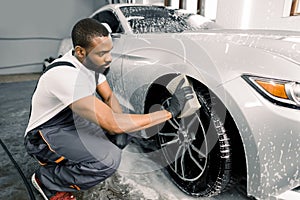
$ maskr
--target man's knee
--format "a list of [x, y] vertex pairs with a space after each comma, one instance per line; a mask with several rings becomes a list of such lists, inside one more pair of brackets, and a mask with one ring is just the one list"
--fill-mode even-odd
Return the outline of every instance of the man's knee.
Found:
[[121, 157], [120, 155], [115, 157], [113, 158], [115, 159], [111, 159], [108, 166], [107, 161], [104, 165], [104, 163], [100, 161], [93, 163], [88, 164], [84, 164], [86, 172], [85, 175], [80, 177], [77, 184], [83, 189], [85, 190], [90, 188], [98, 184], [111, 176], [115, 173], [118, 168], [120, 164]]
[[96, 155], [94, 155], [96, 160], [104, 166], [108, 166], [107, 167], [112, 169], [116, 169], [119, 167], [121, 159], [122, 150], [121, 150], [113, 144], [111, 143], [110, 147], [109, 149], [105, 149], [99, 150], [98, 154]]
[[94, 165], [95, 168], [98, 169], [99, 169], [99, 173], [106, 176], [111, 176], [118, 168], [120, 164], [121, 160], [121, 151], [119, 150], [115, 151], [111, 151], [104, 160], [100, 160], [96, 163]]
[[119, 150], [112, 152], [110, 160], [111, 160], [107, 166], [108, 167], [110, 168], [115, 172], [118, 168], [120, 164], [121, 160], [121, 151]]

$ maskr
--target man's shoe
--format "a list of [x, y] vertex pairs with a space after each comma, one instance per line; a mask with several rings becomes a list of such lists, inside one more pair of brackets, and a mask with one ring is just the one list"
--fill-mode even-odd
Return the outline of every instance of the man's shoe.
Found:
[[56, 192], [56, 194], [49, 199], [52, 200], [76, 200], [75, 196], [73, 195], [71, 194], [73, 193], [67, 192]]
[[45, 200], [76, 200], [75, 196], [71, 193], [69, 192], [59, 192], [48, 190], [47, 188], [43, 187], [41, 183], [36, 176], [35, 173], [34, 173], [31, 178], [31, 181], [33, 185], [39, 192]]

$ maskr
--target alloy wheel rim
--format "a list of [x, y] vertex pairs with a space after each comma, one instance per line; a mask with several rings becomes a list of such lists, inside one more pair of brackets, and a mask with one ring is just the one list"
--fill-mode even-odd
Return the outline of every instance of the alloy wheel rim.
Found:
[[[168, 120], [168, 125], [174, 131], [166, 131], [163, 127], [159, 130], [158, 135], [159, 140], [162, 151], [167, 163], [172, 171], [181, 179], [185, 181], [194, 181], [200, 178], [204, 172], [206, 168], [208, 160], [208, 145], [207, 140], [203, 123], [200, 118], [200, 117], [197, 111], [196, 113], [190, 116], [181, 119], [175, 118]], [[163, 109], [169, 105], [170, 98], [163, 102], [162, 107]]]

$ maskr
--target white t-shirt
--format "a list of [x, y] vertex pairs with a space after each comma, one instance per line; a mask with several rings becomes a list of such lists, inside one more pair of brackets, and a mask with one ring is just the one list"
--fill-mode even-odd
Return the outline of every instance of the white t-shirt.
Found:
[[[95, 72], [88, 69], [72, 55], [72, 49], [61, 58], [54, 61], [56, 62], [65, 61], [72, 63], [75, 67], [67, 66], [58, 66], [53, 68], [49, 70], [44, 74], [40, 78], [37, 87], [32, 97], [32, 103], [31, 114], [27, 128], [25, 132], [25, 135], [31, 130], [41, 125], [52, 118], [61, 111], [72, 103], [80, 99], [91, 95], [95, 95], [96, 84], [95, 79]], [[98, 84], [102, 83], [107, 79], [103, 74], [99, 74]]]

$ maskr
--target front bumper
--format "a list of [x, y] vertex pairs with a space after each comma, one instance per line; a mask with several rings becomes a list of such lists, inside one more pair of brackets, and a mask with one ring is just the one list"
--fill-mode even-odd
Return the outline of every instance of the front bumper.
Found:
[[270, 199], [300, 185], [300, 110], [288, 108], [276, 105], [268, 101], [252, 88], [246, 81], [239, 77], [222, 85], [215, 91], [226, 106], [235, 121], [240, 133], [243, 142], [247, 164], [247, 190], [248, 194], [259, 199]]

